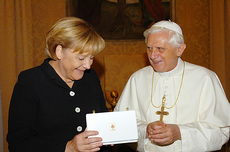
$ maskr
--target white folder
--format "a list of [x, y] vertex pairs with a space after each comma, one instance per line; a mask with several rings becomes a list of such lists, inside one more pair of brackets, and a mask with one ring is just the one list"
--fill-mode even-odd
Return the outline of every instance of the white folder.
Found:
[[107, 112], [91, 114], [87, 114], [86, 116], [87, 130], [95, 130], [99, 132], [99, 135], [96, 136], [102, 137], [103, 146], [104, 145], [113, 144], [128, 143], [137, 142], [138, 137], [137, 130], [136, 116], [135, 111], [131, 110], [132, 111], [127, 111]]

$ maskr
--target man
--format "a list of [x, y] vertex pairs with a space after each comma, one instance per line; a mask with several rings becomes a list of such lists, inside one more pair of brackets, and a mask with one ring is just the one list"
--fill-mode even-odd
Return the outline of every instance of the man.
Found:
[[139, 70], [132, 75], [126, 85], [114, 111], [132, 110], [136, 111], [139, 138], [137, 150], [143, 152], [157, 152], [162, 151], [169, 152], [182, 151], [188, 152], [213, 151], [221, 149], [222, 145], [228, 141], [229, 137], [230, 115], [230, 106], [217, 75], [213, 72], [203, 67], [186, 62], [180, 58], [186, 47], [181, 29], [176, 23], [169, 21], [161, 21], [156, 23], [149, 29], [144, 32], [145, 39], [147, 46], [147, 54], [151, 65]]

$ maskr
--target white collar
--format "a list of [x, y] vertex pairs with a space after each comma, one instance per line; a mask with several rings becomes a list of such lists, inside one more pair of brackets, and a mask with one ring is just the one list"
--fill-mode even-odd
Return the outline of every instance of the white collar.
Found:
[[167, 72], [156, 72], [159, 74], [164, 77], [168, 77], [173, 76], [177, 74], [181, 71], [182, 71], [183, 67], [183, 62], [181, 58], [178, 58], [178, 63], [176, 67], [172, 70]]

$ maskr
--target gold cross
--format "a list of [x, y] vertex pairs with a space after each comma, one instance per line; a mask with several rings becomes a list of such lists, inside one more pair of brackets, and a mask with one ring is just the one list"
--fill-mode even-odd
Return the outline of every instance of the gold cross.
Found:
[[157, 111], [156, 114], [159, 115], [160, 115], [160, 121], [164, 121], [163, 120], [164, 115], [168, 115], [170, 113], [166, 111], [164, 111], [166, 98], [165, 99], [165, 94], [162, 99], [162, 102], [161, 111]]

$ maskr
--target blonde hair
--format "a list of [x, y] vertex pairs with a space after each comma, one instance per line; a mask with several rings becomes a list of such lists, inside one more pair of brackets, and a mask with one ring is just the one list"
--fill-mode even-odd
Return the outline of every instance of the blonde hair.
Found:
[[66, 17], [62, 19], [61, 19], [54, 24], [51, 28], [47, 34], [45, 52], [48, 57], [57, 60], [56, 53], [55, 53], [57, 45], [61, 45], [63, 49], [74, 49], [73, 53], [74, 52], [78, 52], [79, 54], [86, 53], [94, 55], [98, 53], [105, 48], [105, 43], [102, 37], [96, 33], [90, 25], [83, 20], [75, 17]]

